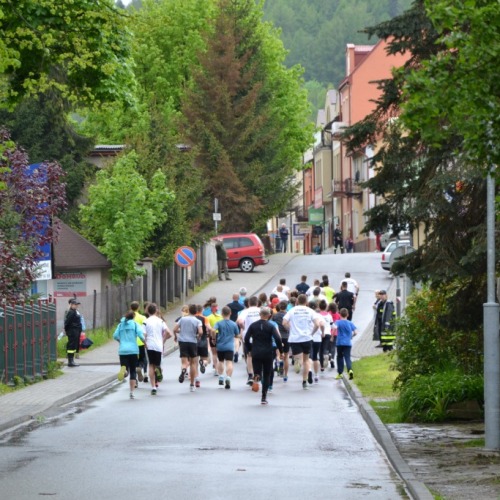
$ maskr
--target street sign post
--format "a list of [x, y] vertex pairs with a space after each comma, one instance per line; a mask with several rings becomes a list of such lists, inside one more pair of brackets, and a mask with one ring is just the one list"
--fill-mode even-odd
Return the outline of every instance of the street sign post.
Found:
[[184, 292], [184, 303], [187, 299], [187, 275], [186, 268], [190, 267], [194, 263], [196, 259], [196, 253], [192, 247], [186, 246], [182, 246], [176, 250], [174, 257], [176, 264], [182, 268], [182, 280]]

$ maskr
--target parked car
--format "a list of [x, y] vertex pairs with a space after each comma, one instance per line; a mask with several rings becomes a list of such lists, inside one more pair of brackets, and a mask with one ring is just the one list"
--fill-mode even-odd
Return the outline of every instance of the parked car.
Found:
[[400, 240], [398, 241], [390, 241], [384, 250], [381, 254], [381, 267], [385, 270], [390, 271], [391, 264], [390, 263], [390, 259], [391, 253], [395, 250], [397, 246], [411, 246], [410, 240]]
[[249, 272], [253, 271], [254, 267], [267, 264], [270, 261], [266, 258], [264, 246], [259, 236], [253, 233], [228, 233], [218, 235], [217, 238], [222, 238], [223, 244], [227, 252], [228, 258], [228, 269], [240, 269], [244, 272]]

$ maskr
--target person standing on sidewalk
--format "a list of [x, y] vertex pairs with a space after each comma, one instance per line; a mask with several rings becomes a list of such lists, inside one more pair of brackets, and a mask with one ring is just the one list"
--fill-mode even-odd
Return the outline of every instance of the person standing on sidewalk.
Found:
[[148, 305], [148, 312], [149, 316], [143, 324], [145, 342], [149, 364], [149, 379], [152, 389], [150, 394], [156, 395], [159, 382], [163, 380], [161, 365], [164, 343], [171, 334], [165, 322], [158, 315], [158, 306], [153, 303]]
[[392, 351], [395, 339], [394, 322], [396, 318], [396, 312], [394, 303], [387, 298], [387, 294], [385, 290], [380, 290], [379, 294], [380, 300], [377, 305], [376, 320], [380, 339], [380, 343], [384, 352]]
[[69, 304], [70, 307], [66, 314], [64, 325], [64, 329], [67, 336], [68, 337], [67, 348], [68, 367], [76, 367], [80, 366], [74, 362], [74, 357], [78, 350], [82, 328], [81, 316], [78, 310], [78, 306], [81, 303], [75, 299], [70, 299]]
[[174, 328], [174, 338], [179, 344], [179, 348], [182, 367], [181, 373], [179, 377], [179, 383], [183, 383], [188, 367], [189, 369], [190, 387], [190, 391], [194, 392], [196, 387], [200, 387], [200, 382], [198, 376], [198, 340], [202, 335], [203, 331], [201, 321], [196, 316], [197, 312], [197, 308], [195, 304], [189, 304], [189, 314], [180, 318]]
[[342, 308], [340, 311], [341, 320], [336, 321], [337, 333], [336, 350], [337, 348], [337, 365], [338, 375], [334, 378], [341, 379], [344, 368], [344, 361], [348, 372], [350, 381], [354, 378], [354, 374], [352, 368], [351, 358], [352, 338], [357, 335], [357, 328], [348, 318], [349, 313], [346, 308]]
[[222, 280], [222, 273], [224, 273], [226, 280], [232, 280], [229, 276], [228, 267], [228, 259], [227, 252], [223, 244], [223, 240], [219, 237], [216, 241], [215, 245], [218, 267], [218, 276], [219, 280]]
[[118, 374], [118, 380], [123, 381], [126, 370], [129, 374], [130, 394], [130, 399], [134, 399], [134, 390], [136, 387], [136, 379], [137, 375], [136, 370], [138, 362], [139, 349], [138, 342], [139, 338], [144, 343], [144, 335], [140, 326], [135, 320], [135, 311], [131, 309], [121, 320], [112, 337], [119, 342], [120, 370]]
[[279, 233], [281, 241], [281, 249], [283, 253], [286, 253], [287, 249], [287, 243], [289, 234], [289, 230], [284, 222], [279, 230]]
[[[270, 377], [273, 366], [273, 355], [277, 347], [282, 354], [282, 342], [276, 325], [269, 321], [271, 315], [271, 311], [269, 307], [265, 306], [260, 308], [260, 319], [251, 324], [248, 329], [245, 339], [246, 350], [252, 353], [253, 377], [253, 381], [252, 390], [256, 393], [259, 389], [259, 381], [262, 381], [262, 389], [261, 404], [267, 405], [267, 394], [270, 382]], [[273, 338], [276, 346], [273, 346]]]

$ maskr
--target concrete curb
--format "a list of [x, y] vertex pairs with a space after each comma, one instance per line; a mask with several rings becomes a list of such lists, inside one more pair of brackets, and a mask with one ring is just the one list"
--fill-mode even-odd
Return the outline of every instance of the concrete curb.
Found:
[[398, 474], [403, 480], [412, 496], [416, 500], [433, 500], [434, 497], [424, 483], [417, 479], [413, 472], [400, 453], [393, 441], [390, 433], [366, 399], [362, 395], [356, 385], [344, 378], [344, 383], [351, 397], [359, 407], [360, 411], [375, 437], [386, 453], [388, 458]]

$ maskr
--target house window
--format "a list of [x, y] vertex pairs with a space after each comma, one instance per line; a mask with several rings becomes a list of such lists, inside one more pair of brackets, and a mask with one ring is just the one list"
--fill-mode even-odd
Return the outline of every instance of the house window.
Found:
[[359, 156], [353, 159], [353, 168], [354, 178], [355, 182], [363, 182], [366, 180], [365, 169], [366, 171], [365, 157], [363, 156]]

